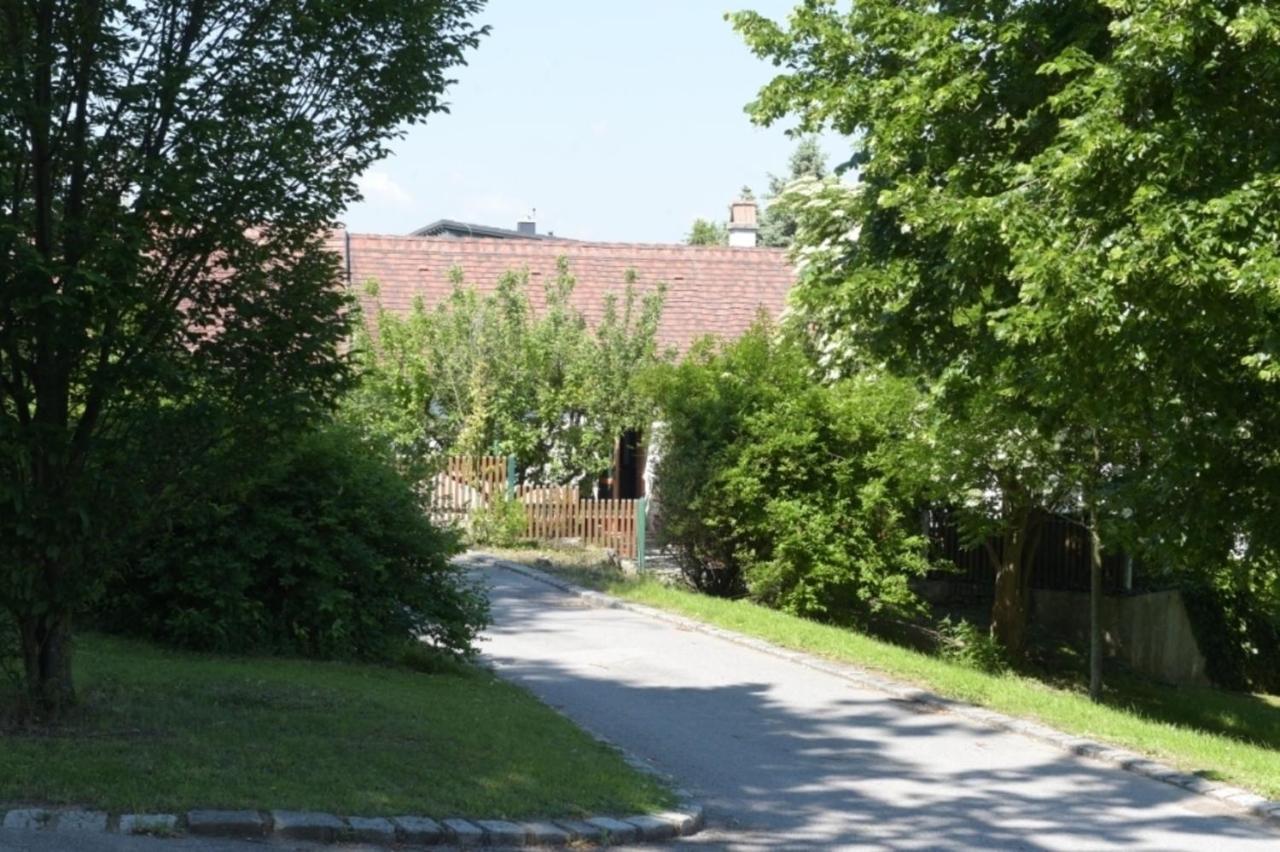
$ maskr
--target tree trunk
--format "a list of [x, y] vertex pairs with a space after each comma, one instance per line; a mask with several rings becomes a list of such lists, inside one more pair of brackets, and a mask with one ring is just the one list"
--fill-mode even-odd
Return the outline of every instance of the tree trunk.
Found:
[[1020, 659], [1025, 652], [1027, 620], [1027, 612], [1023, 590], [1023, 573], [1029, 532], [1026, 516], [1022, 515], [1016, 524], [1011, 524], [1005, 533], [1002, 549], [997, 555], [992, 547], [987, 550], [995, 562], [995, 595], [991, 618], [991, 634], [1013, 659]]
[[1090, 507], [1088, 515], [1088, 527], [1090, 542], [1090, 675], [1089, 694], [1092, 701], [1096, 703], [1100, 702], [1102, 697], [1102, 674], [1104, 643], [1102, 623], [1103, 580], [1102, 571], [1101, 542], [1096, 509]]
[[21, 618], [19, 623], [30, 713], [42, 720], [54, 719], [73, 704], [75, 699], [71, 669], [71, 618], [66, 612]]

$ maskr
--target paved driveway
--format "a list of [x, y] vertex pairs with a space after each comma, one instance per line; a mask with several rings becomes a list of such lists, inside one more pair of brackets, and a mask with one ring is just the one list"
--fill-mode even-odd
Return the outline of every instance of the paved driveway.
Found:
[[1001, 849], [1049, 850], [1128, 849], [1280, 852], [1280, 834], [1258, 823], [1235, 817], [1213, 802], [1171, 786], [1073, 756], [1017, 734], [995, 731], [944, 712], [927, 712], [774, 656], [638, 613], [589, 606], [576, 597], [507, 569], [481, 569], [491, 588], [494, 622], [483, 648], [503, 676], [522, 684], [585, 726], [628, 749], [676, 778], [707, 804], [710, 830], [682, 844], [696, 848]]

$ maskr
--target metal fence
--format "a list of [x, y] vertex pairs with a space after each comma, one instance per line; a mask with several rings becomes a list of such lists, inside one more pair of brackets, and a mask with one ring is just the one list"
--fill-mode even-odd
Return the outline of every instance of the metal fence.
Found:
[[[1032, 588], [1065, 591], [1087, 591], [1090, 586], [1090, 544], [1087, 530], [1079, 521], [1068, 516], [1054, 515], [1042, 520], [1031, 578]], [[954, 563], [956, 570], [935, 571], [930, 578], [981, 585], [989, 587], [994, 583], [995, 571], [985, 546], [965, 547], [958, 532], [952, 513], [946, 510], [928, 510], [926, 523], [931, 555], [934, 559]], [[1126, 589], [1128, 560], [1125, 553], [1103, 552], [1103, 581], [1106, 592], [1118, 592]], [[994, 536], [989, 542], [999, 556], [1003, 551], [1003, 540]]]

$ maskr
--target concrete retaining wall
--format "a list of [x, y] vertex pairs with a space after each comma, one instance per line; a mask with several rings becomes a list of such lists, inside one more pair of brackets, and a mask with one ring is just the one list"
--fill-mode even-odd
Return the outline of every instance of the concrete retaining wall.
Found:
[[[1171, 683], [1206, 685], [1205, 660], [1199, 649], [1180, 593], [1175, 590], [1141, 594], [1105, 597], [1103, 603], [1103, 619], [1104, 633], [1110, 653], [1138, 672]], [[1034, 590], [1032, 622], [1065, 637], [1084, 643], [1088, 641], [1089, 619], [1089, 595], [1084, 593], [1042, 590]]]

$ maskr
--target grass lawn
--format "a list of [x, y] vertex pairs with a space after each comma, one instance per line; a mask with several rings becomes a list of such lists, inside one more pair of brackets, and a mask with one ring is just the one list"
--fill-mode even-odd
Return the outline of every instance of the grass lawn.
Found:
[[1102, 740], [1149, 755], [1205, 777], [1246, 787], [1273, 799], [1280, 799], [1280, 697], [1227, 692], [1210, 688], [1174, 687], [1126, 676], [1110, 676], [1104, 704], [1090, 703], [1082, 683], [1059, 681], [1053, 685], [1019, 674], [992, 675], [845, 629], [824, 625], [745, 602], [714, 598], [647, 579], [627, 579], [601, 566], [598, 557], [587, 550], [493, 550], [494, 555], [529, 564], [542, 555], [566, 578], [633, 601], [657, 607], [792, 648], [855, 664], [924, 686], [937, 693], [1024, 718], [1039, 720], [1061, 730]]
[[419, 814], [437, 817], [517, 818], [611, 812], [639, 813], [672, 803], [669, 793], [653, 780], [630, 769], [620, 757], [525, 692], [477, 668], [428, 674], [408, 668], [264, 658], [234, 658], [169, 651], [148, 644], [87, 634], [78, 639], [74, 666], [82, 706], [55, 732], [34, 734], [0, 728], [0, 802], [73, 803], [116, 811], [180, 811], [194, 807], [314, 809], [353, 815]]

